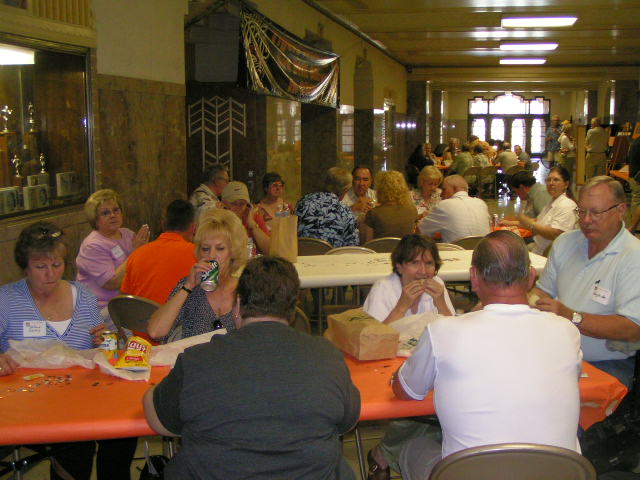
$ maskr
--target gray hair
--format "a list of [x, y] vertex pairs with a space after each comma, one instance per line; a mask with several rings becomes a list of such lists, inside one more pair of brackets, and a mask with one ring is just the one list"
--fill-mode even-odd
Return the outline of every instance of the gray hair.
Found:
[[326, 172], [324, 180], [324, 189], [329, 192], [334, 194], [340, 197], [352, 184], [352, 175], [345, 169], [338, 167], [331, 167]]
[[522, 238], [514, 233], [507, 230], [498, 230], [487, 235], [479, 242], [473, 252], [471, 264], [486, 283], [498, 285], [509, 286], [518, 283], [526, 283], [529, 277], [530, 267], [530, 260], [529, 253]]
[[588, 190], [602, 184], [607, 186], [613, 197], [615, 202], [622, 203], [626, 202], [626, 196], [622, 184], [611, 176], [601, 175], [590, 178], [586, 184], [582, 188], [580, 192], [580, 198]]

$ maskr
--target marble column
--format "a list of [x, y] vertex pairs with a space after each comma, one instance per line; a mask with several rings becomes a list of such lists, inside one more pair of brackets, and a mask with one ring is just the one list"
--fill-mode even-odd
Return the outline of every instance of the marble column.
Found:
[[354, 112], [354, 154], [355, 160], [354, 165], [366, 165], [373, 169], [374, 143], [374, 114], [373, 109], [360, 109], [356, 108]]
[[415, 143], [423, 143], [426, 141], [425, 137], [427, 125], [427, 84], [423, 81], [409, 81], [407, 84], [407, 115], [414, 115], [416, 125], [415, 130]]
[[324, 173], [327, 169], [337, 164], [337, 135], [338, 113], [337, 109], [310, 104], [302, 104], [301, 122], [302, 168], [302, 195], [321, 190]]
[[586, 120], [586, 125], [590, 125], [590, 121], [593, 117], [597, 116], [598, 110], [598, 90], [588, 90], [588, 114]]
[[634, 80], [617, 80], [615, 88], [615, 113], [614, 117], [615, 123], [621, 126], [626, 122], [630, 122], [633, 128], [638, 118], [638, 81]]
[[433, 147], [440, 143], [442, 116], [441, 108], [442, 96], [442, 90], [434, 90], [431, 91], [430, 106], [429, 137]]

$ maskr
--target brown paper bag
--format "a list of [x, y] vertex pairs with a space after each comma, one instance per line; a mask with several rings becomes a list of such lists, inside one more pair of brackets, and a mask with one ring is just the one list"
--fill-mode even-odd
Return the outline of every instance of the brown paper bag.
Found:
[[398, 347], [399, 333], [387, 325], [380, 322], [366, 313], [361, 309], [352, 309], [338, 314], [328, 315], [328, 328], [323, 335], [337, 347], [359, 360], [376, 360], [396, 357]]
[[297, 243], [297, 222], [298, 218], [295, 214], [284, 217], [276, 217], [272, 220], [271, 227], [271, 234], [270, 255], [277, 255], [282, 257], [293, 263], [297, 261], [298, 252]]

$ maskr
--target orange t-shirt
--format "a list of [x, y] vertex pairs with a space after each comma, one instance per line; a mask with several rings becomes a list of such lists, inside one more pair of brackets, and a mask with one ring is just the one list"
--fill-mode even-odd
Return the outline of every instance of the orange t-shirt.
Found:
[[122, 293], [130, 294], [150, 299], [162, 304], [166, 302], [170, 293], [175, 287], [179, 280], [186, 276], [196, 261], [194, 244], [185, 240], [179, 234], [168, 232], [160, 235], [156, 240], [138, 248], [128, 258], [125, 276], [121, 288]]

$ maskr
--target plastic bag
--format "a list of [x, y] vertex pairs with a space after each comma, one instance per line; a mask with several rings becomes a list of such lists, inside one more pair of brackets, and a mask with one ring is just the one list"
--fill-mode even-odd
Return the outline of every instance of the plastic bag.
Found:
[[80, 366], [89, 369], [94, 369], [95, 363], [93, 359], [98, 348], [83, 350], [76, 350], [69, 347], [62, 342], [50, 339], [28, 339], [20, 341], [14, 340], [9, 340], [10, 348], [6, 353], [14, 359], [21, 368], [33, 368], [56, 369], [67, 368], [73, 366]]

